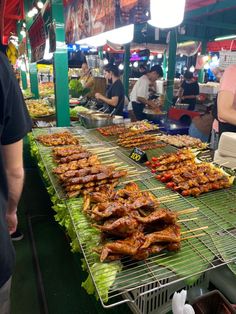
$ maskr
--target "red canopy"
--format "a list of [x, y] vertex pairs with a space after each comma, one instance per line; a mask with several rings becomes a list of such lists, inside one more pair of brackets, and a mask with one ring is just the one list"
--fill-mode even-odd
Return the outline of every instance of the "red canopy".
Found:
[[8, 43], [8, 37], [12, 34], [16, 35], [16, 21], [24, 19], [24, 11], [23, 0], [0, 0], [0, 31], [1, 41], [4, 45]]

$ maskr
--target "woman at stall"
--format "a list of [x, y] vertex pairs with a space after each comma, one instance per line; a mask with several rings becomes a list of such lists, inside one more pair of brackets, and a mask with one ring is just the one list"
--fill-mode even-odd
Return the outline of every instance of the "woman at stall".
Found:
[[193, 111], [195, 109], [197, 96], [199, 95], [199, 86], [198, 82], [194, 80], [193, 75], [193, 73], [189, 71], [185, 71], [184, 76], [184, 80], [178, 92], [178, 99], [177, 101], [182, 103], [189, 104], [188, 110], [192, 110]]
[[92, 96], [94, 91], [94, 84], [95, 86], [94, 78], [91, 72], [91, 70], [86, 62], [83, 62], [81, 66], [81, 74], [80, 79], [79, 79], [81, 83], [85, 90], [87, 90], [86, 96]]
[[123, 116], [124, 103], [125, 99], [125, 92], [123, 84], [120, 79], [119, 68], [115, 65], [111, 64], [104, 67], [104, 75], [107, 82], [111, 81], [111, 85], [107, 91], [107, 95], [105, 96], [100, 93], [95, 93], [95, 98], [105, 103], [107, 111], [113, 114], [114, 115], [118, 115]]
[[219, 125], [219, 136], [224, 132], [236, 132], [236, 65], [230, 65], [225, 71], [222, 77], [220, 82], [220, 86], [217, 99], [217, 106]]

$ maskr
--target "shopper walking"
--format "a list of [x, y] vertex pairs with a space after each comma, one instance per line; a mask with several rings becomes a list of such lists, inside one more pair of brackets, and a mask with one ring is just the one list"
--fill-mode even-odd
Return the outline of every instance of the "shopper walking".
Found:
[[13, 71], [6, 56], [0, 51], [0, 179], [0, 267], [0, 314], [10, 314], [10, 295], [11, 277], [13, 272], [14, 262], [14, 251], [10, 235], [16, 231], [17, 225], [17, 206], [22, 190], [24, 173], [23, 168], [23, 159], [22, 154], [23, 146], [22, 139], [31, 129], [31, 120], [28, 114], [20, 88]]

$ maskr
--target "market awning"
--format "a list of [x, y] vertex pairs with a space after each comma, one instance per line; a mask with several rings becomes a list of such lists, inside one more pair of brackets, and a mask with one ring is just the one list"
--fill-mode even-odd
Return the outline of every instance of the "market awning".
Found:
[[0, 33], [1, 41], [4, 45], [8, 43], [8, 39], [11, 34], [16, 34], [16, 25], [17, 21], [22, 20], [24, 17], [24, 9], [23, 0], [0, 0]]

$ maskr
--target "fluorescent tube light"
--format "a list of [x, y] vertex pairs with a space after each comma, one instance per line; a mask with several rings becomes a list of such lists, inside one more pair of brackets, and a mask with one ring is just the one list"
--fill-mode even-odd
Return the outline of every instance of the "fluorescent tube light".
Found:
[[227, 35], [229, 36], [224, 36], [215, 38], [215, 41], [219, 41], [232, 39], [236, 39], [236, 35]]

